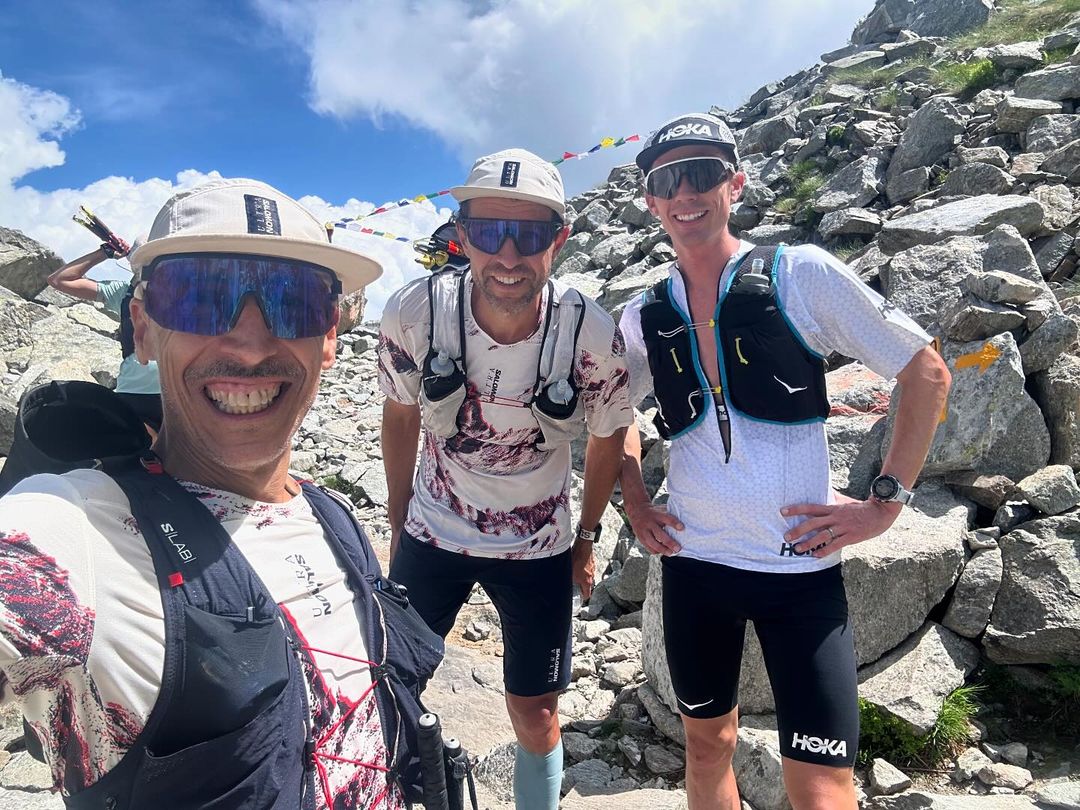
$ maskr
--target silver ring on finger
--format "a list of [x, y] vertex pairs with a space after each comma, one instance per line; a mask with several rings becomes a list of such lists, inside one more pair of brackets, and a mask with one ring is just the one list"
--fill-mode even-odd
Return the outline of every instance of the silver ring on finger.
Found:
[[832, 527], [825, 527], [825, 529], [829, 535], [830, 539], [830, 542], [835, 542], [837, 538], [834, 531]]

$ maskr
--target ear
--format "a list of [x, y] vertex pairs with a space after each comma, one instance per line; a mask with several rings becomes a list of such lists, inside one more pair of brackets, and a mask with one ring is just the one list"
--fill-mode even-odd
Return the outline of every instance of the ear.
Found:
[[334, 324], [326, 334], [323, 339], [321, 368], [325, 371], [333, 366], [336, 358], [337, 328], [338, 321], [340, 317], [340, 309], [335, 309], [335, 320]]
[[557, 256], [566, 242], [570, 234], [570, 226], [563, 226], [556, 236], [553, 242], [553, 250], [552, 257]]
[[732, 178], [730, 186], [731, 192], [731, 203], [734, 204], [739, 200], [748, 178], [744, 172], [738, 171]]
[[647, 192], [644, 196], [645, 201], [648, 209], [654, 216], [659, 217], [659, 212], [657, 207], [655, 203], [655, 198]]
[[151, 324], [151, 318], [146, 314], [143, 297], [132, 297], [129, 303], [129, 312], [132, 320], [136, 353], [137, 358], [140, 363], [145, 365], [158, 359], [158, 351], [155, 338], [155, 330]]

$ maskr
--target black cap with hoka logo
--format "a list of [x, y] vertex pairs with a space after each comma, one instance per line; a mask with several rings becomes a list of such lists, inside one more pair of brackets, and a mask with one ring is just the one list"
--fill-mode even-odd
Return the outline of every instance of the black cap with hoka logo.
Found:
[[730, 150], [737, 165], [738, 161], [737, 147], [734, 136], [726, 123], [716, 116], [702, 113], [693, 113], [679, 116], [664, 123], [648, 138], [642, 150], [636, 157], [636, 163], [643, 173], [647, 173], [657, 158], [668, 150], [687, 145], [712, 145]]

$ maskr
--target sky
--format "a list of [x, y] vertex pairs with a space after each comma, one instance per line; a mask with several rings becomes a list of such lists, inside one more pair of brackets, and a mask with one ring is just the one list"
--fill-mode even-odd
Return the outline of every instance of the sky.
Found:
[[[18, 228], [70, 260], [96, 247], [93, 236], [70, 220], [82, 203], [128, 240], [146, 231], [160, 205], [172, 194], [216, 176], [262, 179], [301, 201], [323, 220], [360, 216], [390, 202], [439, 191], [462, 182], [476, 157], [516, 145], [548, 158], [585, 151], [606, 137], [645, 136], [664, 120], [683, 112], [737, 107], [757, 88], [815, 63], [821, 53], [841, 47], [874, 0], [349, 0], [94, 0], [4, 0], [0, 31], [0, 226]], [[369, 290], [368, 317], [377, 317], [388, 294], [422, 272], [409, 245], [349, 231], [334, 240], [376, 257], [385, 271]], [[411, 238], [425, 237], [450, 215], [454, 200], [448, 196], [369, 217], [363, 225]], [[633, 161], [635, 143], [560, 165], [569, 196], [602, 182], [613, 166]], [[97, 275], [121, 277], [123, 265], [109, 262]]]

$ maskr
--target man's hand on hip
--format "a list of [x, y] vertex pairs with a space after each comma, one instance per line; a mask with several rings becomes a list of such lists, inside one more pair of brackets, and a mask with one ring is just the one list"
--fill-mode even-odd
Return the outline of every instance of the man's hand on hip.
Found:
[[809, 516], [807, 520], [785, 533], [785, 540], [790, 543], [797, 543], [796, 552], [800, 554], [810, 552], [814, 557], [821, 558], [832, 554], [847, 546], [867, 540], [882, 534], [891, 526], [903, 507], [900, 503], [884, 503], [873, 499], [862, 501], [848, 499], [844, 502], [829, 505], [813, 504], [802, 504], [786, 507], [780, 511], [784, 517]]
[[682, 546], [675, 540], [669, 530], [682, 531], [685, 525], [668, 512], [665, 506], [646, 502], [635, 506], [627, 506], [626, 513], [634, 533], [641, 544], [649, 553], [667, 556], [678, 553]]

